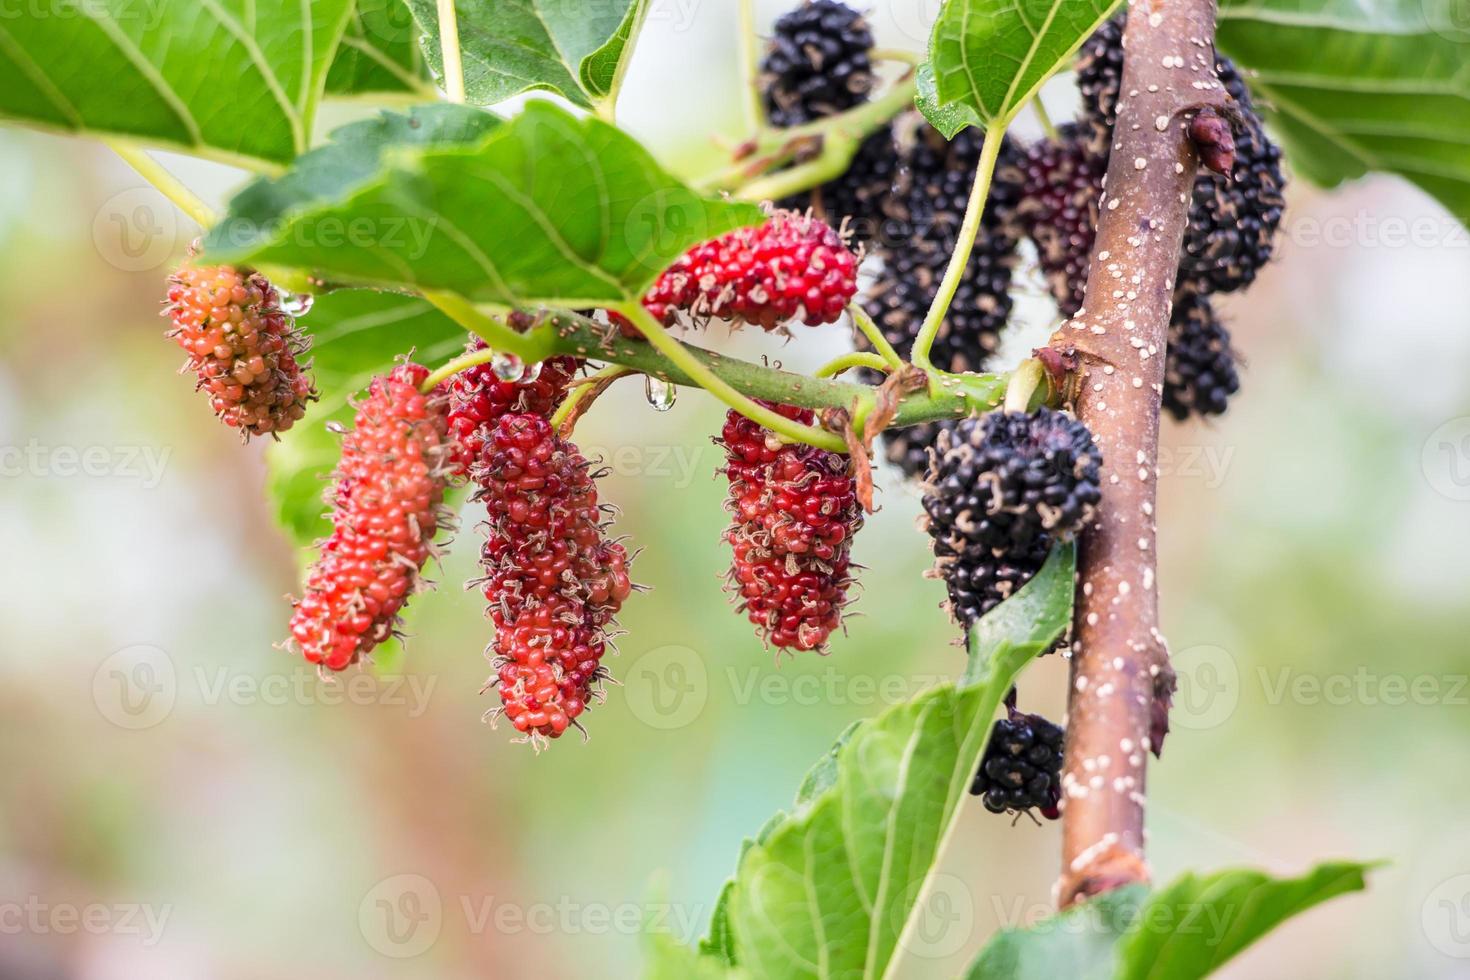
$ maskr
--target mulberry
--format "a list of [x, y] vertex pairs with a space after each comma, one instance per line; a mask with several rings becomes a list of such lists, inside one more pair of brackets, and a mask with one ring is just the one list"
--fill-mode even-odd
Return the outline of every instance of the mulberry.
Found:
[[[543, 360], [519, 381], [500, 380], [491, 364], [476, 365], [454, 375], [447, 383], [449, 399], [449, 431], [456, 447], [456, 464], [463, 471], [483, 453], [485, 445], [500, 418], [508, 414], [523, 412], [550, 418], [563, 399], [567, 388], [581, 364], [574, 357], [562, 356]], [[484, 341], [476, 339], [467, 346], [470, 352], [487, 349]]]
[[[728, 577], [732, 594], [768, 644], [780, 650], [814, 650], [824, 653], [831, 633], [840, 625], [853, 577], [850, 551], [852, 539], [864, 521], [846, 456], [806, 445], [781, 443], [771, 431], [731, 410], [718, 441], [728, 454], [724, 471], [731, 487], [726, 506], [734, 520], [724, 534], [735, 555]], [[815, 415], [809, 410], [770, 404], [771, 409], [800, 423], [811, 424]]]
[[207, 392], [214, 412], [227, 426], [239, 429], [245, 437], [283, 432], [304, 416], [307, 403], [316, 399], [317, 393], [299, 361], [310, 341], [296, 328], [293, 318], [281, 309], [278, 292], [266, 278], [248, 269], [186, 264], [171, 277], [165, 314], [173, 321], [168, 333], [189, 355], [186, 367], [197, 374], [196, 389]]
[[[1241, 118], [1235, 135], [1235, 164], [1228, 181], [1210, 172], [1200, 172], [1195, 181], [1178, 282], [1190, 282], [1206, 292], [1231, 292], [1249, 285], [1274, 253], [1274, 242], [1283, 215], [1285, 179], [1281, 169], [1281, 152], [1265, 132], [1242, 74], [1229, 58], [1217, 54], [1216, 67], [1220, 81], [1235, 102]], [[1122, 75], [1122, 21], [1115, 19], [1104, 24], [1083, 46], [1077, 66], [1078, 86], [1083, 98], [1085, 119], [1102, 146], [1110, 145]]]
[[875, 242], [889, 244], [895, 242], [894, 227], [902, 233], [905, 223], [892, 219], [893, 195], [901, 161], [892, 124], [887, 124], [872, 132], [860, 143], [844, 173], [810, 191], [788, 197], [779, 202], [780, 206], [799, 211], [811, 208], [831, 226], [842, 230], [856, 244], [865, 246]]
[[870, 56], [875, 40], [862, 15], [836, 0], [811, 0], [778, 20], [767, 52], [760, 66], [766, 112], [771, 125], [782, 128], [796, 126], [852, 108], [867, 99], [875, 81]]
[[695, 316], [746, 322], [770, 331], [795, 318], [812, 327], [837, 321], [855, 294], [858, 259], [834, 229], [812, 216], [777, 210], [763, 225], [740, 229], [694, 247], [660, 275], [643, 300], [653, 317], [669, 324], [678, 310]]
[[1040, 715], [1019, 712], [1013, 705], [1007, 704], [1007, 717], [995, 721], [982, 760], [969, 792], [981, 798], [986, 809], [996, 814], [1008, 812], [1021, 813], [1036, 808], [1049, 820], [1060, 817], [1061, 777], [1063, 758], [1064, 730]]
[[600, 505], [590, 464], [573, 445], [555, 434], [546, 418], [534, 413], [505, 414], [495, 424], [470, 472], [478, 488], [473, 498], [488, 507], [487, 539], [481, 551], [485, 574], [480, 581], [497, 632], [492, 645], [496, 675], [489, 684], [498, 686], [503, 712], [517, 730], [533, 740], [559, 737], [600, 694], [606, 636], [615, 615], [631, 591], [626, 549], [605, 537], [604, 507]]
[[442, 511], [448, 448], [443, 396], [420, 393], [419, 386], [428, 376], [427, 369], [410, 362], [373, 381], [366, 397], [358, 404], [353, 428], [344, 434], [341, 457], [329, 497], [333, 529], [307, 575], [304, 596], [296, 602], [290, 625], [291, 640], [311, 662], [337, 672], [359, 661], [392, 634], [400, 608], [420, 585], [419, 572], [433, 551], [432, 540], [446, 518]]
[[1044, 407], [1032, 414], [993, 412], [978, 419], [965, 420], [941, 435], [923, 502], [940, 574], [946, 581], [953, 615], [967, 628], [1016, 589], [1038, 570], [1053, 542], [1073, 533], [1089, 520], [1100, 497], [1100, 454], [1087, 427], [1068, 415]]
[[1036, 246], [1040, 266], [1063, 318], [1072, 318], [1082, 306], [1090, 256], [1095, 238], [1099, 198], [1106, 169], [1106, 145], [1100, 151], [1076, 125], [1063, 125], [1056, 138], [1031, 145], [1008, 177], [1022, 186], [1017, 211], [1019, 222]]
[[1229, 399], [1239, 388], [1239, 376], [1228, 330], [1219, 319], [1208, 296], [1188, 287], [1176, 290], [1168, 336], [1162, 405], [1177, 421], [1184, 421], [1192, 414], [1201, 416], [1220, 415], [1226, 411]]

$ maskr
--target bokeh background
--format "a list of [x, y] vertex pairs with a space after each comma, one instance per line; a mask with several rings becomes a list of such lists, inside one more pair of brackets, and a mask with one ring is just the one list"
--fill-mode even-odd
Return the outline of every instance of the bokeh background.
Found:
[[[632, 386], [614, 389], [579, 427], [579, 441], [609, 461], [605, 492], [641, 552], [635, 577], [652, 589], [628, 603], [609, 701], [589, 715], [590, 743], [569, 737], [538, 757], [480, 722], [488, 629], [478, 594], [458, 588], [476, 569], [473, 507], [435, 593], [418, 601], [411, 644], [396, 669], [331, 687], [272, 644], [282, 637], [298, 558], [272, 524], [260, 444], [242, 448], [196, 398], [157, 316], [164, 277], [195, 229], [101, 146], [0, 128], [0, 707], [0, 978], [629, 977], [638, 971], [639, 923], [650, 917], [686, 941], [699, 937], [743, 839], [791, 799], [800, 777], [843, 727], [961, 668], [916, 520], [918, 497], [886, 473], [879, 512], [856, 542], [865, 592], [831, 656], [775, 663], [721, 595], [719, 407], [696, 391], [658, 415]], [[1223, 422], [1166, 428], [1160, 525], [1164, 618], [1182, 678], [1175, 734], [1151, 776], [1150, 837], [1156, 876], [1244, 863], [1292, 874], [1329, 857], [1388, 859], [1366, 894], [1340, 899], [1285, 927], [1227, 969], [1227, 977], [1369, 978], [1470, 976], [1470, 562], [1470, 237], [1429, 199], [1399, 179], [1373, 178], [1327, 193], [1294, 184], [1279, 258], [1248, 295], [1224, 303], [1247, 367], [1243, 391]], [[630, 77], [622, 118], [672, 166], [692, 175], [720, 158], [711, 136], [739, 133], [733, 3], [656, 1]], [[998, 819], [971, 805], [944, 867], [931, 926], [907, 960], [904, 977], [952, 977], [995, 928], [1045, 915], [1059, 855], [1059, 827]], [[782, 346], [717, 330], [708, 341], [810, 368], [848, 343], [842, 326]], [[892, 2], [872, 13], [882, 45], [921, 48], [926, 4]], [[1065, 663], [1049, 657], [1023, 679], [1022, 703], [1055, 717], [1062, 712]], [[1032, 274], [1010, 349], [1023, 351], [1051, 328], [1053, 314]], [[221, 203], [241, 174], [181, 158], [164, 158], [192, 188]], [[1047, 91], [1055, 117], [1071, 111], [1067, 81]], [[324, 129], [369, 110], [331, 106]], [[763, 25], [785, 5], [761, 3]]]

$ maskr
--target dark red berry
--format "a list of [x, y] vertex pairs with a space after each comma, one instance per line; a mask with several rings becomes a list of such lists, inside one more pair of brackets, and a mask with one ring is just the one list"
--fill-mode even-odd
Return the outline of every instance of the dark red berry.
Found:
[[290, 626], [291, 641], [309, 661], [337, 672], [360, 660], [392, 635], [399, 611], [421, 582], [419, 573], [432, 551], [432, 540], [447, 516], [441, 512], [449, 453], [443, 395], [420, 393], [419, 386], [428, 376], [427, 369], [410, 362], [373, 381], [365, 398], [358, 404], [353, 428], [343, 435], [341, 456], [330, 493], [332, 530], [307, 574], [304, 596], [296, 602]]
[[[510, 381], [499, 379], [492, 363], [477, 365], [456, 374], [447, 382], [449, 398], [449, 431], [456, 444], [456, 463], [464, 470], [480, 456], [493, 428], [502, 416], [513, 413], [526, 413], [550, 417], [564, 398], [567, 387], [581, 365], [578, 360], [568, 356], [551, 358], [531, 367], [521, 379]], [[485, 342], [477, 339], [468, 344], [468, 351], [486, 350]]]
[[[724, 534], [735, 555], [728, 577], [731, 592], [765, 641], [779, 650], [815, 650], [824, 653], [831, 633], [840, 626], [852, 579], [851, 543], [863, 520], [855, 479], [850, 475], [847, 456], [807, 445], [782, 443], [775, 434], [732, 410], [717, 442], [725, 448], [730, 492], [726, 504], [733, 522]], [[770, 404], [771, 409], [806, 425], [815, 420], [812, 411]]]
[[187, 263], [171, 277], [165, 314], [173, 321], [169, 335], [189, 354], [186, 367], [196, 373], [196, 389], [206, 392], [216, 415], [228, 426], [239, 429], [245, 437], [283, 432], [304, 416], [307, 403], [318, 397], [300, 362], [310, 343], [296, 327], [293, 317], [281, 310], [278, 292], [260, 273], [226, 266], [199, 266]]
[[1075, 125], [1063, 125], [1056, 140], [1044, 140], [1030, 146], [1016, 166], [1018, 172], [1010, 177], [1021, 184], [1022, 192], [1017, 209], [1019, 223], [1036, 245], [1039, 264], [1063, 317], [1071, 318], [1081, 309], [1095, 233], [1099, 201], [1107, 160], [1105, 146], [1100, 153]]
[[1048, 820], [1060, 817], [1061, 773], [1063, 762], [1064, 730], [1040, 715], [1024, 713], [1007, 704], [1007, 717], [995, 721], [980, 765], [969, 790], [972, 795], [981, 796], [986, 809], [994, 813], [1023, 813], [1035, 808]]

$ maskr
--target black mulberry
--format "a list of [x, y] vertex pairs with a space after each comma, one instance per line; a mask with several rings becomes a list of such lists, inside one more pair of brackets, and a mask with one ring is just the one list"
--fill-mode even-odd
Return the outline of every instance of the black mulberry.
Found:
[[1035, 808], [1048, 819], [1058, 819], [1062, 775], [1064, 730], [1040, 715], [1022, 713], [1008, 703], [1006, 718], [996, 720], [980, 766], [970, 789], [971, 794], [982, 797], [985, 808], [994, 813], [1023, 813]]
[[1209, 298], [1197, 291], [1186, 287], [1176, 291], [1168, 336], [1164, 387], [1162, 397], [1163, 408], [1177, 420], [1182, 421], [1193, 415], [1206, 416], [1223, 414], [1228, 406], [1228, 400], [1239, 388], [1239, 378], [1229, 333], [1218, 317]]
[[862, 15], [836, 0], [809, 0], [805, 4], [779, 18], [761, 67], [766, 113], [772, 125], [781, 128], [796, 126], [849, 109], [866, 100], [874, 84], [870, 54], [875, 41]]

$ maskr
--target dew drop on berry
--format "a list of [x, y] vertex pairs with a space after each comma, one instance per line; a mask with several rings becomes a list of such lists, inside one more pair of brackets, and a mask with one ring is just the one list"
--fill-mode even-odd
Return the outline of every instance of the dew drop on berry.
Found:
[[512, 354], [498, 352], [492, 357], [491, 364], [492, 371], [497, 379], [504, 382], [519, 382], [526, 376], [526, 365], [520, 358]]
[[650, 375], [645, 375], [645, 398], [649, 405], [657, 412], [666, 412], [674, 406], [676, 398], [676, 389], [674, 385]]

